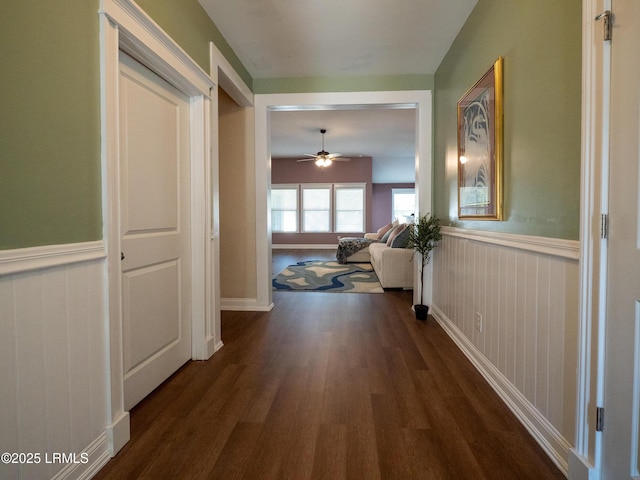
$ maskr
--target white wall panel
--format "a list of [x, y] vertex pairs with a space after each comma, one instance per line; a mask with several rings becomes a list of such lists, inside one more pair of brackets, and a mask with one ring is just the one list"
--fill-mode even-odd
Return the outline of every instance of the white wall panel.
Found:
[[93, 467], [89, 465], [65, 465], [45, 461], [45, 455], [54, 453], [79, 454], [90, 446], [97, 457], [103, 458], [107, 447], [104, 433], [108, 422], [107, 400], [108, 396], [106, 320], [104, 259], [93, 259], [62, 266], [55, 260], [52, 267], [31, 268], [25, 273], [14, 272], [0, 277], [0, 402], [3, 407], [0, 411], [0, 451], [41, 454], [41, 463], [26, 465], [0, 464], [0, 478], [50, 478], [64, 469], [64, 475], [78, 477], [79, 469]]
[[[0, 436], [0, 451], [5, 452], [19, 451], [18, 423], [17, 383], [16, 379], [17, 373], [16, 361], [14, 297], [12, 280], [0, 278], [0, 392]], [[0, 478], [17, 478], [20, 466], [9, 464], [0, 464]]]
[[[573, 442], [574, 432], [577, 353], [578, 296], [578, 243], [559, 240], [484, 233], [445, 227], [443, 240], [434, 252], [433, 297], [432, 312], [453, 338], [530, 430], [539, 430], [533, 434], [561, 468], [565, 469], [567, 449]], [[476, 328], [475, 313], [482, 315], [482, 330]]]

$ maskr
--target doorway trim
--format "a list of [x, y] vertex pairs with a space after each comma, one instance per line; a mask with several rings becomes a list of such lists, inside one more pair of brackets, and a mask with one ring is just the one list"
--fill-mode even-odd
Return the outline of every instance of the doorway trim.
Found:
[[207, 321], [205, 334], [211, 339], [208, 343], [208, 356], [212, 354], [223, 346], [221, 338], [221, 313], [222, 301], [221, 297], [220, 216], [220, 182], [219, 167], [220, 163], [219, 142], [219, 88], [223, 89], [238, 105], [246, 109], [253, 107], [254, 97], [252, 92], [231, 64], [214, 44], [210, 41], [210, 76], [214, 82], [214, 86], [211, 92], [211, 125], [212, 137], [210, 170], [206, 176], [211, 185], [207, 205], [207, 220], [210, 224], [207, 247], [211, 261], [206, 263], [208, 283], [207, 290], [210, 294], [210, 302], [215, 308], [208, 304], [207, 308], [212, 314], [207, 317]]
[[[257, 309], [265, 311], [273, 308], [271, 277], [272, 254], [270, 200], [271, 170], [270, 139], [270, 112], [292, 110], [329, 110], [363, 108], [416, 108], [416, 156], [415, 167], [417, 204], [419, 213], [430, 212], [432, 203], [432, 92], [428, 90], [411, 91], [342, 92], [276, 94], [263, 94], [255, 95], [255, 113], [256, 203]], [[423, 292], [414, 287], [414, 303], [431, 303], [431, 267], [426, 270], [428, 288]], [[414, 275], [414, 286], [420, 285], [416, 268]], [[423, 302], [419, 302], [421, 295]]]
[[610, 60], [610, 42], [603, 42], [601, 30], [595, 28], [595, 16], [612, 7], [610, 0], [582, 0], [582, 93], [581, 188], [579, 310], [576, 416], [575, 442], [569, 456], [569, 479], [574, 480], [596, 479], [600, 477], [602, 446], [602, 433], [596, 431], [596, 407], [602, 406], [604, 382], [604, 334], [606, 306], [606, 273], [607, 241], [600, 238], [597, 222], [601, 213], [607, 213], [608, 183], [608, 119]]
[[107, 427], [110, 455], [115, 455], [130, 438], [129, 415], [124, 409], [124, 376], [122, 359], [123, 345], [121, 301], [119, 200], [120, 196], [119, 167], [119, 49], [124, 51], [186, 94], [190, 100], [190, 120], [191, 216], [192, 348], [192, 359], [203, 359], [206, 351], [206, 339], [203, 334], [207, 314], [208, 294], [206, 290], [205, 265], [208, 259], [204, 240], [207, 234], [206, 206], [209, 184], [205, 181], [210, 155], [210, 91], [214, 85], [210, 77], [142, 10], [131, 0], [101, 0], [99, 13], [100, 22], [101, 120], [102, 145], [101, 149], [103, 188], [103, 234], [106, 241], [107, 249], [108, 316], [108, 378], [110, 391]]

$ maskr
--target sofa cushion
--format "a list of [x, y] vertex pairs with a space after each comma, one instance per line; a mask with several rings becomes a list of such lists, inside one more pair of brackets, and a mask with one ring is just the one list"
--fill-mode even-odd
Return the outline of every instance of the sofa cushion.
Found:
[[410, 232], [410, 227], [405, 227], [402, 231], [395, 236], [391, 241], [390, 247], [395, 248], [406, 248], [407, 246], [409, 236]]
[[394, 238], [399, 235], [402, 231], [406, 229], [406, 224], [401, 224], [392, 229], [390, 234], [386, 242], [387, 246], [391, 246], [391, 244]]
[[392, 227], [380, 238], [380, 242], [385, 243], [387, 243], [389, 236], [392, 234], [396, 227]]
[[390, 223], [386, 225], [377, 230], [378, 237], [376, 238], [380, 239], [390, 230], [391, 230], [393, 226], [392, 223]]

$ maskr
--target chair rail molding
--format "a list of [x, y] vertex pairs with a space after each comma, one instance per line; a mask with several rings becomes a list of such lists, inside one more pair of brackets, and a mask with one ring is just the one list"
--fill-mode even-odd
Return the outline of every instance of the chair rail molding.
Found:
[[543, 254], [551, 255], [574, 260], [578, 260], [580, 255], [580, 242], [576, 240], [570, 240], [499, 232], [475, 230], [454, 227], [442, 226], [440, 232], [444, 235], [497, 245]]
[[96, 241], [56, 245], [50, 245], [0, 251], [0, 276], [50, 268], [106, 258], [106, 250], [105, 241]]

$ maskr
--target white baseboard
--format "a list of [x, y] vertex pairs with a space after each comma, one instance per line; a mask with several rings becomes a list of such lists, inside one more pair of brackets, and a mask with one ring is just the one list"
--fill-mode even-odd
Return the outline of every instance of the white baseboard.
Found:
[[597, 478], [597, 473], [593, 466], [588, 464], [587, 459], [577, 454], [574, 448], [569, 451], [569, 480], [595, 480]]
[[109, 461], [111, 457], [109, 449], [109, 440], [106, 432], [104, 432], [83, 450], [80, 454], [76, 456], [77, 462], [68, 464], [53, 476], [51, 480], [89, 480]]
[[109, 426], [108, 426], [106, 431], [109, 442], [109, 447], [111, 456], [115, 456], [120, 450], [130, 439], [130, 423], [129, 412], [122, 412], [116, 420]]
[[223, 347], [223, 345], [224, 345], [222, 341], [215, 342], [214, 339], [213, 339], [208, 342], [207, 346], [208, 352], [207, 351], [208, 357], [206, 358], [209, 358], [215, 353]]
[[269, 305], [259, 305], [257, 298], [221, 298], [221, 310], [232, 311], [262, 311], [266, 312], [272, 310], [274, 306], [273, 302]]
[[477, 348], [436, 305], [431, 305], [430, 312], [433, 316], [495, 391], [565, 476], [568, 475], [568, 461], [571, 445], [557, 430], [525, 397]]

